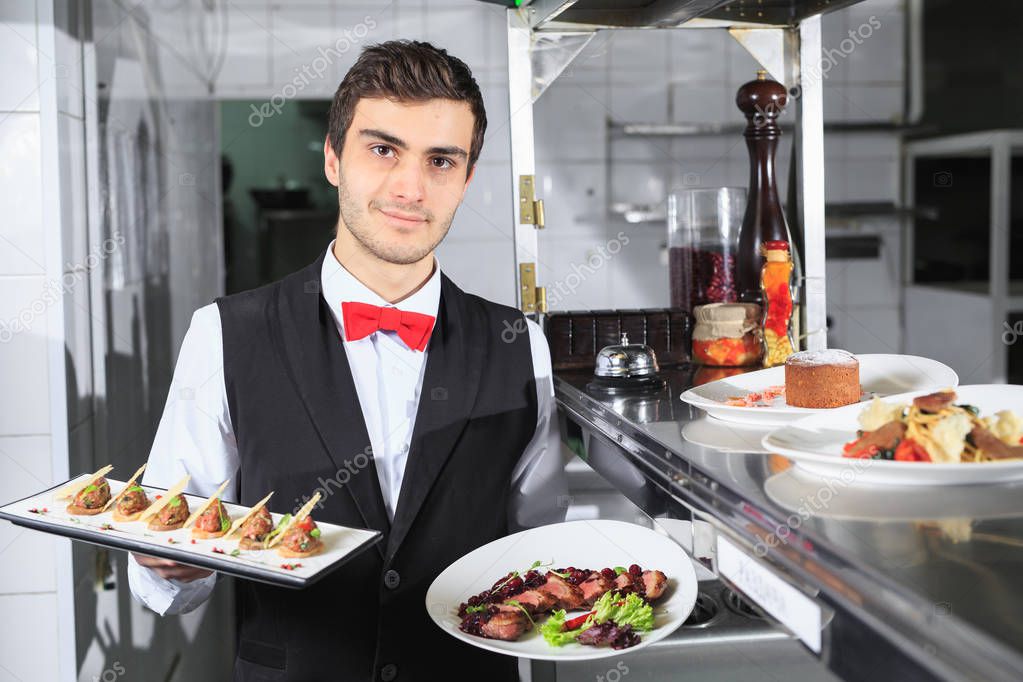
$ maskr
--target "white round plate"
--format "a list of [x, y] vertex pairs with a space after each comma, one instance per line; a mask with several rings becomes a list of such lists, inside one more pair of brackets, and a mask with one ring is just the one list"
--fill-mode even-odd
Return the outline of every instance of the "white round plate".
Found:
[[[426, 595], [426, 606], [434, 622], [442, 629], [458, 639], [487, 650], [523, 658], [560, 661], [597, 659], [616, 656], [638, 650], [667, 636], [686, 621], [695, 603], [697, 592], [697, 580], [691, 561], [681, 548], [668, 537], [643, 526], [611, 520], [585, 520], [542, 526], [504, 537], [479, 548], [453, 563], [434, 580]], [[598, 569], [637, 563], [644, 569], [658, 569], [668, 577], [668, 587], [663, 597], [654, 605], [655, 627], [652, 631], [640, 633], [640, 643], [625, 650], [588, 646], [572, 643], [558, 648], [548, 645], [539, 632], [540, 621], [517, 641], [509, 642], [479, 637], [460, 631], [457, 611], [460, 603], [490, 587], [502, 576], [513, 570], [524, 571], [536, 560], [553, 563], [554, 568], [572, 566]]]
[[766, 453], [762, 445], [762, 438], [775, 428], [773, 425], [748, 424], [724, 421], [710, 416], [706, 416], [685, 423], [681, 432], [684, 439], [689, 442], [702, 447], [730, 453]]
[[[762, 424], [778, 426], [790, 423], [814, 414], [826, 413], [833, 410], [792, 407], [786, 404], [783, 397], [777, 398], [772, 404], [762, 407], [743, 407], [726, 405], [725, 401], [732, 397], [742, 396], [752, 391], [761, 391], [771, 386], [784, 385], [784, 365], [732, 376], [689, 389], [680, 396], [683, 401], [706, 411], [709, 415], [724, 421]], [[865, 354], [856, 356], [860, 364], [860, 381], [865, 400], [875, 394], [881, 397], [913, 391], [930, 392], [958, 385], [958, 376], [951, 368], [934, 360], [917, 356], [890, 354]]]
[[945, 487], [941, 495], [935, 495], [933, 489], [925, 486], [857, 486], [832, 476], [825, 479], [802, 471], [798, 466], [768, 477], [763, 487], [768, 498], [787, 510], [811, 517], [841, 520], [872, 520], [888, 522], [906, 522], [926, 520], [988, 519], [1019, 516], [1023, 485], [1018, 483], [999, 486], [968, 484]]
[[[787, 456], [801, 470], [821, 477], [838, 478], [851, 484], [918, 485], [945, 485], [999, 483], [1023, 478], [1023, 460], [1016, 460], [975, 463], [949, 463], [903, 462], [844, 458], [842, 454], [842, 446], [856, 437], [859, 416], [864, 406], [857, 404], [826, 411], [773, 431], [764, 438], [762, 444], [769, 452]], [[1023, 385], [969, 385], [956, 388], [956, 403], [973, 405], [979, 408], [981, 416], [989, 416], [1000, 410], [1010, 410], [1023, 416]], [[884, 398], [887, 403], [909, 403], [914, 397], [931, 392], [924, 390]]]

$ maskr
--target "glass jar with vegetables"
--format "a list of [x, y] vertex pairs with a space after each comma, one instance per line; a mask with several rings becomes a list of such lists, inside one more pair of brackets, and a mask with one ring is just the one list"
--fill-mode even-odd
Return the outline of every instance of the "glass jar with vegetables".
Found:
[[692, 358], [701, 364], [722, 367], [739, 367], [754, 364], [761, 360], [763, 349], [759, 331], [761, 306], [754, 304], [727, 303], [715, 303], [695, 307], [694, 312], [696, 323], [693, 333]]
[[764, 367], [770, 367], [783, 364], [794, 351], [794, 345], [791, 336], [791, 323], [793, 304], [791, 283], [793, 264], [787, 240], [765, 241], [760, 250], [764, 259], [761, 276], [761, 286], [764, 304], [763, 332], [764, 352]]

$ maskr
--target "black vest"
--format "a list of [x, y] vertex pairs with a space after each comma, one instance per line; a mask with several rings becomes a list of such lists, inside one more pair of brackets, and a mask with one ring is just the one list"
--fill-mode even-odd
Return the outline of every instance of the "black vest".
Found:
[[515, 659], [468, 646], [440, 630], [429, 618], [424, 596], [433, 579], [450, 563], [478, 547], [506, 534], [511, 473], [536, 429], [536, 391], [528, 333], [521, 312], [463, 292], [443, 274], [438, 315], [429, 343], [423, 385], [394, 523], [388, 521], [371, 455], [370, 443], [348, 360], [332, 314], [320, 293], [321, 260], [280, 281], [258, 289], [218, 299], [223, 331], [226, 390], [240, 457], [237, 494], [241, 504], [253, 504], [273, 489], [272, 512], [293, 512], [318, 487], [325, 498], [313, 517], [320, 521], [383, 531], [382, 541], [308, 589], [292, 590], [239, 579], [236, 592], [238, 627], [235, 680], [374, 680], [517, 679]]

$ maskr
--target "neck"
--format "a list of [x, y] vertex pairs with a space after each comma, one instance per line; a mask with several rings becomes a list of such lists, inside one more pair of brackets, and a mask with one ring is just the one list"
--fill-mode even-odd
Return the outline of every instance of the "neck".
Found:
[[432, 251], [419, 261], [409, 264], [397, 264], [388, 262], [374, 256], [345, 229], [339, 229], [333, 249], [333, 255], [344, 268], [369, 289], [391, 304], [396, 304], [418, 291], [429, 279], [433, 273], [434, 265], [434, 257]]

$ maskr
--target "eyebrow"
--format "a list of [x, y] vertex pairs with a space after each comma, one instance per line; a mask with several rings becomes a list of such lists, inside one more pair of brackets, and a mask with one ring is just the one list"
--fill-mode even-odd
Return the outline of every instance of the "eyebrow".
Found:
[[[376, 138], [386, 142], [404, 150], [408, 150], [409, 146], [404, 140], [386, 132], [374, 129], [360, 129], [360, 136]], [[427, 150], [427, 154], [438, 154], [459, 157], [467, 160], [468, 154], [464, 149], [457, 146], [435, 146]]]

